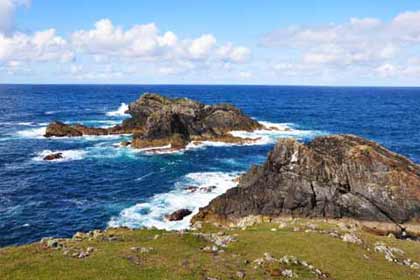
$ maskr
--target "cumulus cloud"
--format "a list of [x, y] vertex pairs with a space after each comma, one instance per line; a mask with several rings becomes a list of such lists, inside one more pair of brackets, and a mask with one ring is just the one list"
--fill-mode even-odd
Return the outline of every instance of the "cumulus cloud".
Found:
[[56, 34], [55, 29], [48, 29], [48, 30], [36, 32], [34, 34], [30, 35], [19, 32], [9, 36], [0, 33], [0, 63], [5, 63], [9, 64], [13, 62], [18, 62], [22, 63], [31, 62], [42, 62], [56, 60], [64, 62], [72, 61], [74, 54], [70, 49], [66, 40]]
[[388, 22], [375, 18], [352, 18], [342, 24], [328, 24], [321, 26], [291, 26], [273, 31], [265, 35], [261, 41], [262, 46], [270, 48], [279, 48], [285, 51], [293, 50], [293, 55], [290, 59], [288, 68], [303, 74], [307, 71], [313, 71], [317, 66], [319, 71], [327, 69], [338, 70], [335, 74], [346, 71], [359, 71], [354, 75], [370, 72], [382, 77], [388, 77], [402, 74], [401, 70], [408, 68], [408, 61], [414, 49], [420, 41], [420, 11], [401, 13]]
[[[119, 26], [115, 26], [110, 19], [103, 19], [96, 22], [93, 29], [87, 30], [80, 30], [73, 33], [71, 37], [72, 44], [80, 51], [89, 54], [97, 56], [101, 56], [105, 55], [109, 56], [122, 57], [152, 61], [175, 61], [182, 64], [186, 61], [195, 61], [226, 60], [233, 63], [243, 62], [249, 57], [250, 49], [241, 46], [237, 47], [229, 43], [225, 45], [218, 46], [216, 38], [211, 34], [204, 34], [196, 38], [191, 39], [187, 38], [183, 39], [178, 38], [177, 35], [170, 31], [162, 33], [154, 23], [140, 25], [136, 25], [128, 29], [124, 29]], [[174, 73], [173, 69], [169, 71], [167, 66], [163, 72]]]

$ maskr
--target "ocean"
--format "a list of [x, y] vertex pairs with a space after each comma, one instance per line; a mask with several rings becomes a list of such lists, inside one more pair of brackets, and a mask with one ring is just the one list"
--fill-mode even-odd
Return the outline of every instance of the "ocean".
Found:
[[[321, 87], [276, 86], [134, 85], [0, 85], [0, 246], [29, 243], [48, 236], [68, 237], [79, 231], [118, 226], [181, 229], [188, 227], [189, 217], [179, 222], [166, 222], [163, 217], [167, 213], [182, 208], [190, 208], [195, 212], [215, 197], [235, 185], [234, 179], [252, 165], [262, 163], [279, 137], [292, 137], [308, 142], [316, 136], [339, 133], [351, 133], [376, 141], [395, 152], [400, 153], [420, 163], [420, 88]], [[115, 125], [128, 117], [124, 113], [128, 103], [136, 100], [143, 92], [154, 92], [171, 97], [186, 97], [210, 104], [228, 102], [238, 107], [250, 116], [271, 126], [288, 127], [288, 131], [257, 131], [253, 133], [235, 132], [239, 136], [260, 137], [256, 144], [243, 146], [211, 143], [189, 147], [184, 151], [166, 154], [150, 154], [117, 145], [124, 139], [130, 139], [129, 135], [47, 139], [42, 136], [48, 123], [54, 120], [103, 127]], [[51, 152], [63, 152], [65, 159], [50, 162], [43, 161], [42, 157]], [[184, 189], [189, 186], [205, 187], [216, 186], [212, 192], [201, 191], [190, 193]]]

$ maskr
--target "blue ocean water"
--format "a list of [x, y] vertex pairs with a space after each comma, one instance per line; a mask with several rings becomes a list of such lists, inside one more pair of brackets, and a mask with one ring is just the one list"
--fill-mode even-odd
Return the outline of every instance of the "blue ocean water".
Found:
[[[158, 86], [60, 85], [0, 85], [0, 246], [27, 243], [48, 236], [70, 236], [76, 232], [111, 226], [155, 226], [163, 228], [181, 228], [186, 226], [186, 222], [166, 223], [162, 215], [178, 208], [204, 206], [210, 199], [234, 185], [233, 180], [239, 173], [247, 170], [252, 164], [261, 163], [278, 137], [296, 137], [305, 142], [318, 135], [337, 133], [353, 133], [373, 140], [420, 163], [420, 88], [366, 88], [320, 87], [254, 86], [184, 86], [162, 85]], [[117, 123], [126, 117], [123, 113], [124, 105], [134, 101], [142, 92], [155, 92], [172, 97], [187, 97], [211, 104], [223, 102], [230, 102], [258, 120], [282, 127], [289, 127], [291, 131], [277, 132], [261, 131], [254, 134], [262, 139], [255, 145], [242, 146], [208, 145], [189, 149], [178, 153], [153, 155], [116, 146], [119, 142], [130, 136], [47, 139], [41, 137], [47, 123], [56, 120], [72, 123], [77, 122], [97, 126], [109, 126]], [[63, 151], [65, 160], [51, 162], [42, 162], [41, 157], [50, 151]], [[212, 192], [187, 193], [183, 188], [191, 185], [200, 187], [213, 186], [218, 187]]]

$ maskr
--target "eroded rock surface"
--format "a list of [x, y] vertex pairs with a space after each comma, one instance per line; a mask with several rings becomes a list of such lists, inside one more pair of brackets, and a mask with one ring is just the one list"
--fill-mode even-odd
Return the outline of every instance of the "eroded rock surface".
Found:
[[202, 220], [215, 222], [234, 221], [251, 215], [274, 216], [290, 215], [294, 216], [339, 218], [346, 217], [367, 220], [390, 222], [399, 224], [409, 221], [420, 221], [420, 167], [404, 157], [394, 153], [371, 141], [352, 135], [334, 135], [332, 136], [318, 137], [306, 145], [291, 139], [280, 139], [264, 164], [260, 166], [254, 166], [240, 179], [239, 186], [229, 190], [224, 194], [216, 198], [193, 218], [193, 222]]
[[237, 108], [229, 104], [207, 105], [186, 98], [172, 99], [156, 94], [147, 93], [143, 95], [136, 101], [130, 104], [128, 112], [131, 116], [131, 118], [124, 120], [121, 125], [110, 128], [94, 128], [85, 126], [78, 124], [70, 125], [59, 122], [54, 122], [49, 124], [44, 137], [71, 137], [87, 135], [101, 135], [131, 133], [133, 134], [133, 140], [131, 146], [135, 148], [160, 147], [169, 145], [176, 149], [185, 147], [190, 141], [202, 141], [209, 140], [233, 143], [245, 143], [253, 140], [234, 137], [228, 133], [235, 130], [240, 130], [251, 131], [263, 128], [261, 124], [245, 115]]

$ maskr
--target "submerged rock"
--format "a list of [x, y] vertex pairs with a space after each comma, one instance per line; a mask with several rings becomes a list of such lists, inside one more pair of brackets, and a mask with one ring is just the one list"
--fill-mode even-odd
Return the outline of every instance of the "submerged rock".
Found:
[[181, 209], [165, 216], [165, 218], [169, 221], [177, 221], [181, 220], [186, 216], [190, 215], [192, 212], [191, 210], [187, 209]]
[[63, 154], [61, 153], [51, 153], [53, 154], [49, 154], [44, 157], [43, 160], [48, 161], [54, 160], [61, 159], [63, 158]]
[[294, 216], [340, 218], [345, 217], [360, 219], [395, 223], [401, 228], [400, 223], [420, 220], [420, 167], [404, 157], [394, 153], [375, 143], [353, 135], [335, 135], [331, 136], [319, 137], [306, 145], [291, 139], [280, 139], [263, 166], [255, 166], [241, 177], [239, 185], [213, 200], [193, 218], [193, 222], [201, 220], [213, 222], [222, 222], [235, 221], [251, 215], [273, 216], [290, 215]]

